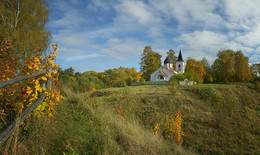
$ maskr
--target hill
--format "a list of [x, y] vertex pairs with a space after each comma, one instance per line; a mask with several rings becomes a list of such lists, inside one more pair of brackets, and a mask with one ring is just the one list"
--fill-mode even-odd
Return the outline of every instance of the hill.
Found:
[[[195, 85], [197, 86], [179, 87], [174, 94], [170, 93], [168, 86], [142, 86], [119, 88], [111, 88], [88, 93], [75, 93], [69, 88], [63, 87], [63, 95], [67, 98], [58, 105], [54, 119], [46, 119], [41, 121], [46, 125], [41, 128], [42, 135], [40, 139], [45, 142], [39, 146], [47, 154], [123, 154], [227, 154], [259, 154], [260, 128], [260, 97], [259, 92], [244, 85]], [[176, 110], [180, 110], [183, 117], [182, 122], [182, 129], [185, 133], [182, 145], [177, 144], [174, 138], [167, 139], [163, 137], [163, 132], [157, 137], [153, 133], [156, 122], [162, 125], [166, 117], [172, 115]], [[26, 131], [29, 132], [27, 140], [23, 141], [23, 146], [30, 149], [30, 153], [36, 153], [39, 149], [34, 141], [39, 135], [39, 130], [33, 130], [32, 126]]]

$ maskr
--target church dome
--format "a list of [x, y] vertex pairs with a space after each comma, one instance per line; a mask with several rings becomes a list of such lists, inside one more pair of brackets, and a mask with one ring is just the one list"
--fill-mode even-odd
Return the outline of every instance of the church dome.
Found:
[[172, 65], [173, 61], [167, 56], [165, 60], [164, 59], [164, 64], [171, 63]]

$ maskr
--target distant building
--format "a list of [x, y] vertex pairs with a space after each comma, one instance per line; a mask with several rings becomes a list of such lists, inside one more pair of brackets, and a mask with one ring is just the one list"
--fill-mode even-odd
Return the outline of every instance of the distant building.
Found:
[[184, 62], [182, 57], [181, 50], [180, 50], [178, 58], [176, 62], [176, 67], [174, 70], [173, 66], [173, 62], [168, 56], [164, 61], [164, 66], [159, 67], [156, 71], [153, 72], [150, 76], [151, 81], [169, 81], [172, 76], [176, 74], [183, 73], [184, 73], [185, 62]]

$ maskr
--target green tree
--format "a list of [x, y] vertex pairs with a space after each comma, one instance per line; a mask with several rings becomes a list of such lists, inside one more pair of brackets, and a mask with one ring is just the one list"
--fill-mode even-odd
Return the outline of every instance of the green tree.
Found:
[[172, 60], [173, 64], [173, 67], [175, 70], [176, 66], [177, 56], [175, 56], [175, 51], [171, 49], [167, 52], [167, 56]]
[[39, 50], [43, 53], [48, 47], [50, 42], [51, 36], [51, 32], [47, 29], [46, 25], [49, 19], [49, 11], [48, 4], [47, 0], [1, 0], [0, 5], [0, 42], [5, 41], [3, 40], [8, 40], [12, 42], [13, 50], [17, 60], [20, 60], [21, 62], [35, 54], [34, 50]]
[[64, 70], [64, 72], [70, 76], [73, 76], [74, 74], [74, 70], [71, 66], [70, 68]]
[[255, 81], [258, 77], [259, 75], [260, 77], [260, 63], [253, 63], [255, 64], [251, 64], [250, 66], [252, 77], [252, 79], [250, 80]]
[[248, 57], [245, 57], [242, 52], [243, 51], [239, 51], [233, 52], [235, 51], [229, 49], [227, 50], [219, 51], [218, 53], [218, 57], [214, 62], [212, 66], [213, 73], [218, 83], [219, 82], [225, 82], [223, 83], [232, 82], [248, 82], [251, 78], [251, 71], [249, 67], [248, 61]]
[[185, 68], [185, 72], [194, 72], [196, 74], [196, 78], [198, 79], [196, 79], [198, 83], [203, 83], [204, 78], [206, 74], [206, 71], [203, 64], [201, 63], [203, 62], [197, 61], [194, 59], [189, 59], [187, 62], [187, 64]]
[[209, 73], [211, 72], [211, 68], [209, 63], [207, 59], [205, 58], [207, 57], [203, 57], [201, 61], [201, 62], [204, 66], [204, 67], [208, 74]]
[[233, 50], [229, 49], [227, 50], [219, 51], [217, 55], [218, 57], [214, 62], [212, 66], [212, 69], [217, 82], [223, 82], [227, 83], [235, 80], [233, 78], [234, 73], [235, 61], [235, 52]]
[[237, 51], [235, 54], [235, 65], [234, 69], [235, 71], [234, 75], [237, 82], [248, 82], [251, 78], [251, 72], [248, 61], [249, 59], [249, 58], [244, 56], [242, 52], [243, 51]]
[[161, 65], [161, 58], [162, 56], [158, 53], [154, 52], [150, 46], [146, 46], [143, 51], [140, 65], [141, 66], [140, 69], [142, 74], [142, 78], [143, 78], [147, 81], [151, 80], [150, 79], [150, 74], [160, 67]]
[[207, 57], [203, 57], [201, 61], [201, 62], [203, 65], [207, 73], [206, 74], [204, 78], [204, 82], [208, 83], [212, 83], [213, 81], [212, 73], [211, 72], [211, 67], [207, 59], [205, 58]]

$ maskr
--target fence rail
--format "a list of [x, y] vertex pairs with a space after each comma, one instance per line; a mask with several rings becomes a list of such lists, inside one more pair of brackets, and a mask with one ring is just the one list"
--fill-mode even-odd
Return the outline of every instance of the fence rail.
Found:
[[46, 74], [47, 72], [47, 70], [42, 70], [44, 71], [37, 72], [29, 75], [19, 76], [21, 77], [16, 77], [12, 79], [0, 82], [0, 89], [10, 85], [12, 85], [21, 81], [30, 79], [40, 75]]
[[[12, 85], [21, 81], [26, 80], [42, 75], [46, 74], [47, 72], [48, 71], [44, 70], [42, 71], [28, 75], [17, 77], [10, 80], [5, 81], [1, 82], [0, 83], [0, 88], [3, 88], [7, 86]], [[17, 121], [18, 121], [18, 126], [22, 125], [21, 124], [31, 112], [37, 108], [42, 102], [45, 99], [46, 95], [45, 91], [43, 91], [43, 93], [40, 98], [25, 110], [19, 117]], [[16, 126], [16, 122], [12, 122], [0, 135], [0, 146], [10, 137], [14, 130]], [[51, 82], [49, 78], [48, 79], [46, 83], [46, 88], [49, 88], [51, 84]]]

